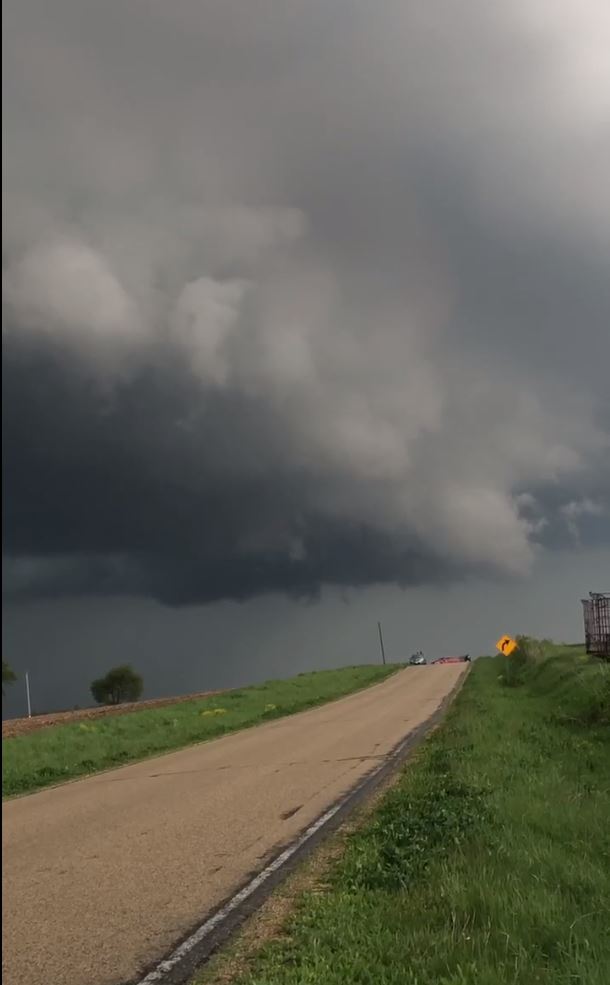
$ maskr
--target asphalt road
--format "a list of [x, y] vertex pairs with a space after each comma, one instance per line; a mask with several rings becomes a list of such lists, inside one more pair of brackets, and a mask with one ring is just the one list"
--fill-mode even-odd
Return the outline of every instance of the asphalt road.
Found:
[[431, 716], [465, 670], [463, 664], [406, 669], [380, 684], [338, 701], [196, 746], [7, 802], [3, 806], [3, 985], [112, 985], [129, 980], [162, 955], [247, 878], [377, 765], [407, 733]]

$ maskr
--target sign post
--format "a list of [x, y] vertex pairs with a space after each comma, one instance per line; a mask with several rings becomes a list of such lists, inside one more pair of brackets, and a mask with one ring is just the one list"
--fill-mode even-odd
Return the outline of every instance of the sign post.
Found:
[[496, 645], [496, 650], [499, 650], [503, 657], [506, 657], [504, 671], [504, 679], [507, 684], [512, 684], [514, 678], [515, 664], [515, 660], [509, 660], [510, 655], [517, 649], [517, 641], [510, 636], [501, 636]]

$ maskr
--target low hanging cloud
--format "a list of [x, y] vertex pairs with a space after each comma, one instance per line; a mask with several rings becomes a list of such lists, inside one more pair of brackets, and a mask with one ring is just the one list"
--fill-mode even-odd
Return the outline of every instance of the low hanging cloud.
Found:
[[484, 572], [490, 575], [525, 575], [539, 551], [610, 540], [610, 339], [610, 209], [605, 175], [610, 172], [610, 20], [604, 3], [515, 0], [496, 8], [477, 0], [464, 5], [405, 3], [337, 5], [235, 0], [118, 5], [59, 0], [51, 12], [41, 0], [10, 0], [5, 9], [5, 189], [3, 270], [4, 590], [11, 599], [79, 594], [141, 594], [179, 605], [276, 591], [314, 597], [322, 585], [445, 582]]

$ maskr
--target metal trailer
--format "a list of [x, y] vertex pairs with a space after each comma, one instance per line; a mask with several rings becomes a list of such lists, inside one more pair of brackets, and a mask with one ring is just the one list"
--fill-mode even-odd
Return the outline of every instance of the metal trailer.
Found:
[[610, 592], [589, 592], [589, 598], [582, 600], [584, 620], [586, 652], [610, 661]]

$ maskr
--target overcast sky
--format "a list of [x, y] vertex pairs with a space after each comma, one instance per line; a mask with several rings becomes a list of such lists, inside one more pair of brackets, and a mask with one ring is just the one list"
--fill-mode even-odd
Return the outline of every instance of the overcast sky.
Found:
[[17, 669], [36, 668], [40, 705], [83, 702], [90, 677], [111, 663], [133, 660], [144, 673], [150, 694], [184, 690], [207, 686], [371, 658], [366, 628], [380, 616], [390, 622], [394, 648], [486, 650], [490, 633], [530, 629], [576, 639], [580, 632], [579, 594], [610, 585], [610, 10], [605, 0], [420, 1], [224, 0], [7, 0], [4, 6], [3, 363], [3, 546], [4, 655]]

